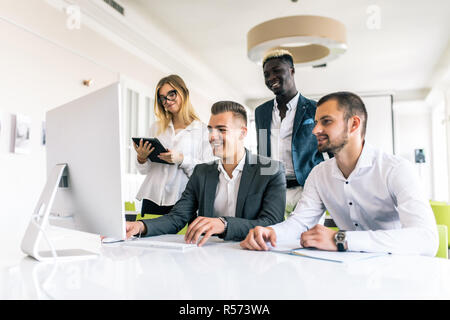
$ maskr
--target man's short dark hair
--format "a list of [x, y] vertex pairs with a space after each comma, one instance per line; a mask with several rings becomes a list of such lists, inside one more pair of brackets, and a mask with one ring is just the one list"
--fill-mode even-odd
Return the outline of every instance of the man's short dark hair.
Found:
[[282, 49], [276, 49], [278, 50], [273, 50], [269, 52], [264, 56], [263, 61], [263, 68], [266, 63], [267, 62], [274, 59], [278, 59], [286, 63], [291, 67], [294, 67], [293, 57], [291, 53], [289, 51]]
[[247, 113], [245, 108], [240, 104], [236, 102], [232, 101], [221, 101], [214, 103], [211, 108], [211, 113], [214, 115], [220, 114], [226, 112], [232, 112], [234, 117], [235, 117], [239, 118], [243, 120], [245, 124], [246, 127], [247, 125]]
[[362, 137], [365, 137], [368, 116], [366, 108], [361, 98], [357, 95], [353, 93], [344, 91], [342, 92], [336, 92], [326, 95], [320, 99], [317, 103], [317, 107], [326, 102], [332, 100], [336, 101], [340, 109], [344, 109], [344, 120], [346, 121], [353, 116], [358, 115], [361, 119], [361, 133]]

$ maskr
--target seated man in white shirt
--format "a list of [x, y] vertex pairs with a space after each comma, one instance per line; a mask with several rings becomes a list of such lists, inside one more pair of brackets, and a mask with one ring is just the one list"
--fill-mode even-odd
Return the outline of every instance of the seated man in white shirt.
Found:
[[[318, 102], [313, 133], [317, 137], [319, 152], [332, 152], [335, 157], [314, 167], [306, 181], [302, 197], [292, 215], [286, 221], [267, 227], [257, 227], [251, 230], [240, 246], [245, 249], [256, 250], [269, 250], [269, 244], [275, 247], [277, 243], [298, 239], [301, 246], [330, 251], [347, 251], [382, 252], [404, 254], [435, 255], [439, 246], [436, 222], [430, 205], [420, 187], [420, 181], [413, 165], [405, 159], [382, 152], [369, 145], [364, 139], [367, 120], [367, 113], [363, 102], [357, 95], [347, 92], [337, 92], [325, 96]], [[339, 232], [317, 224], [326, 209], [328, 211], [339, 229]]]
[[127, 239], [133, 235], [150, 236], [177, 233], [189, 222], [185, 237], [186, 243], [197, 243], [200, 247], [214, 234], [225, 240], [232, 240], [239, 241], [243, 240], [251, 228], [258, 226], [267, 226], [283, 221], [286, 202], [286, 185], [284, 167], [280, 162], [253, 154], [244, 147], [244, 139], [247, 133], [247, 116], [245, 108], [236, 102], [228, 101], [221, 101], [214, 104], [211, 109], [212, 114], [208, 126], [210, 143], [214, 154], [219, 160], [209, 163], [197, 164], [181, 197], [168, 214], [155, 219], [132, 222], [127, 222]]

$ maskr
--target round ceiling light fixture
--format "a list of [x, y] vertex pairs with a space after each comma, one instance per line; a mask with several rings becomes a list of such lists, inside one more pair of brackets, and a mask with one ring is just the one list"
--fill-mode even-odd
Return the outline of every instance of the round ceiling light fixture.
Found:
[[335, 59], [347, 51], [346, 28], [342, 23], [334, 19], [326, 17], [307, 15], [293, 16], [278, 18], [264, 22], [252, 28], [247, 35], [247, 47], [249, 59], [261, 65], [263, 57], [269, 50], [278, 49], [284, 49], [289, 51], [294, 57], [294, 64], [298, 66], [311, 66], [323, 64]]

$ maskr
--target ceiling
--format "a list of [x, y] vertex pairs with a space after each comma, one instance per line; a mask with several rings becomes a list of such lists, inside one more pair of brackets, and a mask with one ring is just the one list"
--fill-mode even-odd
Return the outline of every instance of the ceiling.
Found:
[[[295, 3], [290, 0], [122, 0], [125, 5], [131, 6], [168, 34], [187, 51], [201, 61], [219, 77], [238, 93], [251, 105], [253, 100], [272, 97], [272, 93], [264, 85], [261, 67], [250, 61], [247, 57], [246, 36], [248, 31], [257, 24], [274, 18], [293, 15], [319, 15], [334, 18], [344, 23], [347, 29], [348, 50], [343, 56], [329, 63], [326, 68], [296, 68], [296, 88], [306, 96], [317, 96], [337, 90], [346, 90], [362, 93], [393, 92], [398, 97], [417, 94], [422, 95], [431, 87], [433, 77], [440, 62], [450, 48], [450, 0], [421, 1], [412, 0], [299, 0]], [[368, 29], [367, 22], [371, 15], [367, 10], [370, 5], [377, 5], [380, 10], [380, 29]]]

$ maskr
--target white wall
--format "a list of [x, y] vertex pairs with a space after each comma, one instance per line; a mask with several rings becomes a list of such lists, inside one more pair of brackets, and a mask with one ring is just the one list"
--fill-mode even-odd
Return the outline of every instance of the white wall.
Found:
[[408, 101], [394, 102], [394, 120], [395, 136], [396, 154], [414, 163], [415, 159], [414, 149], [424, 149], [426, 162], [423, 164], [416, 164], [415, 166], [423, 184], [423, 189], [426, 195], [429, 199], [433, 198], [432, 162], [433, 157], [432, 152], [431, 121], [431, 113], [429, 108], [425, 101]]
[[445, 103], [443, 101], [433, 107], [431, 116], [432, 118], [432, 133], [433, 173], [433, 200], [442, 201], [448, 202], [450, 200], [448, 196], [449, 195], [448, 172], [448, 162], [446, 148], [446, 141], [445, 116]]
[[450, 202], [449, 187], [449, 161], [447, 137], [447, 124], [450, 119], [447, 119], [446, 112], [446, 104], [445, 93], [435, 89], [427, 98], [427, 102], [431, 107], [432, 139], [432, 148], [433, 164], [432, 168], [433, 176], [433, 200], [448, 202]]
[[365, 139], [372, 145], [380, 149], [389, 154], [393, 154], [394, 152], [393, 130], [392, 115], [392, 108], [391, 95], [386, 94], [384, 95], [360, 95], [365, 104], [368, 115], [368, 119]]
[[0, 108], [6, 113], [22, 114], [31, 118], [31, 153], [24, 155], [9, 153], [0, 153], [0, 204], [1, 202], [0, 217], [3, 222], [0, 227], [2, 239], [11, 238], [11, 243], [19, 244], [21, 236], [37, 201], [46, 179], [45, 150], [40, 144], [41, 130], [41, 125], [45, 118], [45, 111], [51, 108], [91, 91], [81, 85], [81, 80], [86, 76], [95, 75], [98, 87], [113, 82], [117, 78], [115, 74], [58, 47], [1, 19], [0, 22], [0, 40], [3, 45], [0, 54], [0, 67], [2, 74], [0, 81]]
[[[390, 154], [394, 153], [393, 123], [392, 122], [392, 109], [391, 94], [387, 93], [355, 93], [360, 96], [364, 103], [368, 114], [368, 119], [365, 138], [371, 145], [384, 151]], [[307, 96], [307, 98], [317, 101], [328, 93], [324, 93], [320, 95]]]
[[[41, 124], [45, 117], [46, 111], [119, 80], [121, 74], [137, 81], [153, 90], [158, 80], [166, 74], [142, 59], [125, 50], [83, 25], [81, 29], [69, 30], [66, 26], [67, 17], [65, 13], [50, 6], [43, 0], [26, 1], [2, 0], [0, 4], [0, 42], [2, 46], [0, 53], [0, 114], [14, 113], [23, 114], [32, 118], [31, 132], [32, 152], [27, 155], [13, 154], [0, 150], [0, 227], [0, 241], [7, 241], [11, 243], [10, 254], [17, 254], [22, 236], [46, 180], [45, 148], [40, 145], [41, 133]], [[207, 122], [212, 99], [199, 94], [201, 90], [190, 88], [193, 103], [202, 119]], [[89, 88], [82, 85], [82, 80], [94, 78], [94, 86]]]

